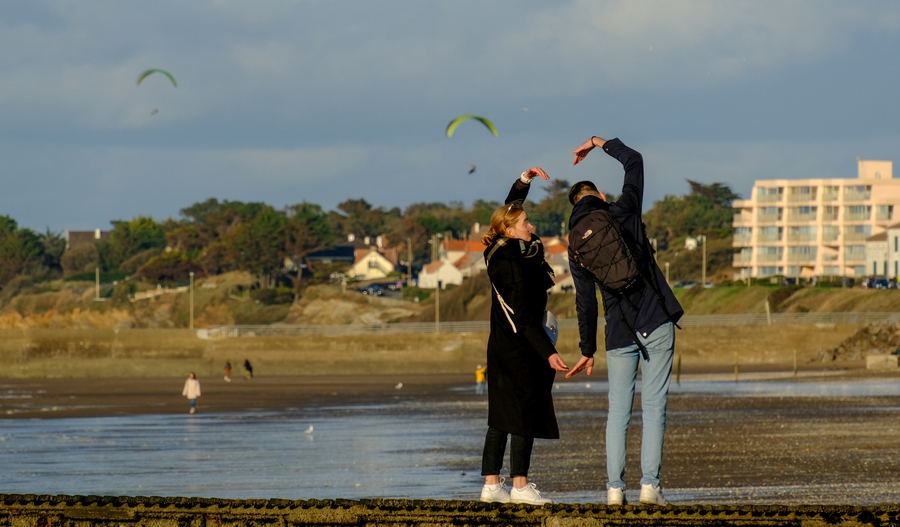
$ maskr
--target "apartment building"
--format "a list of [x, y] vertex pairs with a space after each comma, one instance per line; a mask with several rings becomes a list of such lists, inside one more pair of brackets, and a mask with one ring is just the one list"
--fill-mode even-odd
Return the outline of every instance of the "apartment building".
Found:
[[733, 265], [737, 270], [735, 278], [758, 278], [776, 275], [807, 278], [812, 276], [857, 277], [867, 275], [866, 240], [896, 223], [900, 214], [900, 179], [892, 179], [892, 161], [858, 160], [858, 178], [851, 179], [759, 180], [755, 182], [750, 199], [734, 201], [734, 254]]

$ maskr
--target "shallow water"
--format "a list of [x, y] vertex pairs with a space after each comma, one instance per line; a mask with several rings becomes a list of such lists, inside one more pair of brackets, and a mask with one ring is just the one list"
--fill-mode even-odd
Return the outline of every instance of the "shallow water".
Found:
[[[396, 396], [393, 403], [365, 406], [324, 406], [263, 413], [126, 416], [122, 417], [2, 420], [0, 428], [0, 493], [192, 496], [231, 498], [353, 498], [475, 499], [482, 480], [479, 471], [486, 405], [483, 399], [465, 397], [457, 401], [423, 404]], [[900, 500], [900, 493], [862, 484], [849, 487], [831, 481], [803, 487], [748, 487], [709, 489], [666, 489], [669, 499], [678, 503], [864, 503]], [[898, 382], [694, 382], [671, 385], [673, 393], [805, 397], [828, 396], [900, 395]], [[561, 383], [556, 392], [566, 398], [593, 397], [607, 388], [603, 382]], [[601, 498], [596, 490], [545, 494], [560, 502], [596, 502]], [[472, 387], [460, 387], [458, 392], [468, 394]]]

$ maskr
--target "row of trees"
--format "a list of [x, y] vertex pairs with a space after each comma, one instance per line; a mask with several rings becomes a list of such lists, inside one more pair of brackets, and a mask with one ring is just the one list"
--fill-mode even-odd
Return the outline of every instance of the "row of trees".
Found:
[[[184, 281], [191, 271], [199, 275], [214, 275], [233, 270], [244, 270], [259, 276], [263, 284], [269, 283], [281, 273], [285, 256], [299, 261], [310, 252], [339, 245], [349, 235], [384, 235], [388, 244], [398, 247], [404, 255], [411, 240], [415, 259], [425, 259], [429, 253], [428, 241], [434, 233], [448, 233], [457, 238], [465, 237], [474, 223], [489, 224], [491, 213], [501, 206], [500, 202], [478, 200], [468, 209], [458, 202], [412, 204], [404, 210], [375, 207], [363, 199], [350, 199], [339, 204], [336, 211], [324, 211], [320, 205], [304, 202], [280, 210], [261, 202], [220, 201], [212, 198], [180, 210], [181, 218], [162, 221], [140, 216], [128, 221], [113, 221], [109, 239], [67, 248], [63, 236], [49, 231], [43, 234], [20, 228], [12, 218], [0, 216], [0, 288], [18, 275], [28, 275], [37, 280], [90, 272], [99, 267], [104, 273], [119, 272], [151, 281]], [[731, 234], [731, 201], [737, 197], [726, 185], [705, 185], [689, 180], [690, 193], [683, 196], [667, 196], [644, 214], [649, 236], [658, 238], [662, 248], [674, 238], [703, 232], [711, 236], [725, 237]], [[542, 200], [525, 204], [531, 221], [541, 236], [565, 234], [571, 207], [567, 198], [569, 182], [554, 179], [545, 189]]]

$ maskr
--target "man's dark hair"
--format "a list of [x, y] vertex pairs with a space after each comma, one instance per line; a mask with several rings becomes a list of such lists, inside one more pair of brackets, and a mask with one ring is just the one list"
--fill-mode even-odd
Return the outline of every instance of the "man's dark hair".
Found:
[[571, 186], [568, 192], [568, 199], [572, 205], [576, 205], [579, 196], [589, 191], [592, 192], [598, 192], [597, 187], [590, 181], [580, 181]]

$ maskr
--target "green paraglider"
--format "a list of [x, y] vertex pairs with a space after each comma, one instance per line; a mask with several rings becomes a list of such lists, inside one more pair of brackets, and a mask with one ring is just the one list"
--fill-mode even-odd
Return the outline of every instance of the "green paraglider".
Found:
[[148, 69], [139, 76], [137, 80], [138, 87], [145, 78], [154, 73], [159, 73], [164, 75], [169, 78], [173, 86], [177, 87], [177, 83], [174, 77], [168, 72], [164, 70], [158, 69]]
[[446, 129], [446, 136], [451, 138], [455, 130], [463, 121], [470, 119], [478, 120], [482, 123], [492, 132], [495, 137], [499, 134], [495, 126], [488, 120], [482, 117], [473, 115], [464, 115], [456, 118], [449, 123]]

